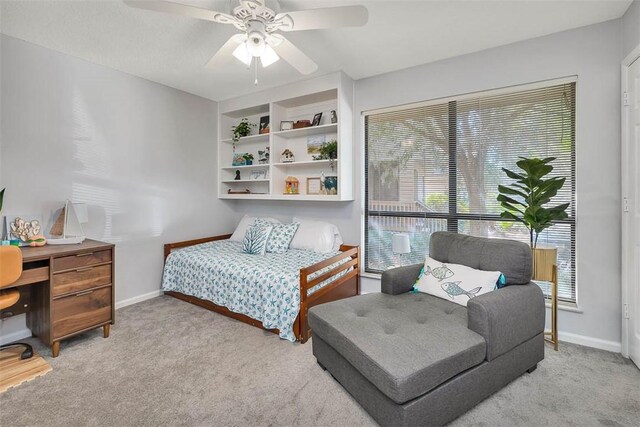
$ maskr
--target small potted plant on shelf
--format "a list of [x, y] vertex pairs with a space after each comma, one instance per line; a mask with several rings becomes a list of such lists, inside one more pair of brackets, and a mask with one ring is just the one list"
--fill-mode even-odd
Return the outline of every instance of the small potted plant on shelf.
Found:
[[252, 165], [253, 160], [254, 158], [253, 154], [249, 153], [245, 153], [243, 156], [243, 157], [245, 161], [245, 165]]
[[555, 158], [551, 157], [543, 159], [520, 157], [516, 164], [523, 172], [514, 172], [502, 167], [505, 174], [516, 182], [508, 186], [499, 185], [497, 199], [505, 210], [500, 214], [501, 218], [512, 220], [522, 223], [528, 229], [533, 256], [534, 279], [550, 281], [552, 267], [556, 262], [557, 248], [538, 248], [537, 244], [540, 234], [546, 229], [552, 226], [554, 221], [561, 220], [568, 217], [566, 210], [570, 203], [566, 203], [551, 207], [545, 207], [564, 185], [566, 178], [560, 177], [544, 178], [554, 169], [550, 164]]
[[241, 137], [245, 137], [251, 135], [251, 129], [256, 127], [257, 125], [249, 122], [247, 118], [243, 118], [238, 125], [232, 128], [233, 136], [233, 141], [237, 143]]

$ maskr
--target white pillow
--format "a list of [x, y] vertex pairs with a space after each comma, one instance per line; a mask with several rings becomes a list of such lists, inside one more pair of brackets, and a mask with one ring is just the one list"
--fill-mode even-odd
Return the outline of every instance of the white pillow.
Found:
[[496, 290], [497, 282], [501, 275], [500, 271], [488, 271], [478, 270], [462, 265], [456, 264], [442, 263], [427, 256], [425, 260], [424, 268], [418, 281], [415, 286], [417, 290], [447, 300], [466, 307], [468, 302], [471, 298]]
[[294, 249], [308, 250], [320, 253], [328, 253], [338, 251], [343, 242], [342, 238], [338, 229], [334, 224], [318, 221], [302, 219], [294, 217], [292, 222], [300, 224], [298, 229], [291, 242], [290, 247]]
[[[234, 241], [242, 242], [247, 231], [250, 226], [253, 225], [257, 217], [253, 217], [246, 215], [240, 220], [238, 225], [229, 240]], [[274, 218], [262, 217], [261, 219], [266, 222], [277, 224], [280, 224], [280, 221]]]

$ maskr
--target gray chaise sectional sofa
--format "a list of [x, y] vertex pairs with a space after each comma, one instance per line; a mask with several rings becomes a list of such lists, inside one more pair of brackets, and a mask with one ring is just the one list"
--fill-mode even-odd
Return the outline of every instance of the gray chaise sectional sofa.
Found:
[[466, 307], [426, 294], [409, 292], [420, 274], [421, 264], [387, 270], [382, 276], [382, 293], [367, 294], [313, 307], [309, 313], [309, 323], [313, 331], [313, 352], [319, 364], [330, 372], [357, 401], [382, 425], [442, 425], [454, 419], [525, 372], [531, 372], [544, 357], [544, 337], [545, 312], [543, 295], [539, 287], [531, 282], [531, 251], [528, 245], [510, 240], [477, 238], [448, 232], [438, 232], [431, 235], [430, 256], [439, 261], [466, 265], [481, 270], [501, 271], [506, 277], [507, 287], [472, 298]]

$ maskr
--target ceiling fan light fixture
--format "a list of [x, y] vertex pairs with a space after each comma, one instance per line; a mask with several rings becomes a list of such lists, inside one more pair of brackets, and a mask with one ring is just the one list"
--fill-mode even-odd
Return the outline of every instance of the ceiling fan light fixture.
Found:
[[251, 66], [250, 65], [252, 61], [253, 57], [249, 52], [247, 48], [247, 44], [246, 43], [242, 43], [236, 47], [232, 54], [233, 56], [242, 62], [247, 66]]
[[265, 68], [279, 60], [280, 58], [272, 47], [268, 45], [266, 45], [264, 53], [260, 56], [261, 61], [263, 68]]
[[248, 34], [248, 37], [246, 43], [247, 49], [250, 54], [254, 57], [260, 57], [265, 51], [266, 45], [263, 34], [255, 31]]

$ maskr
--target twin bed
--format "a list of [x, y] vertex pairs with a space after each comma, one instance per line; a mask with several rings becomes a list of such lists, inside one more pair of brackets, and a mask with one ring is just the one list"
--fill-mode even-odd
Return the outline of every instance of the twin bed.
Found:
[[283, 339], [305, 343], [311, 334], [307, 321], [307, 310], [316, 305], [360, 294], [359, 268], [360, 255], [358, 246], [341, 245], [338, 252], [318, 253], [310, 250], [290, 249], [281, 254], [273, 253], [258, 256], [242, 253], [242, 242], [230, 240], [231, 235], [221, 235], [201, 239], [165, 244], [164, 249], [165, 262], [162, 289], [166, 294], [220, 313], [241, 321], [276, 333]]

